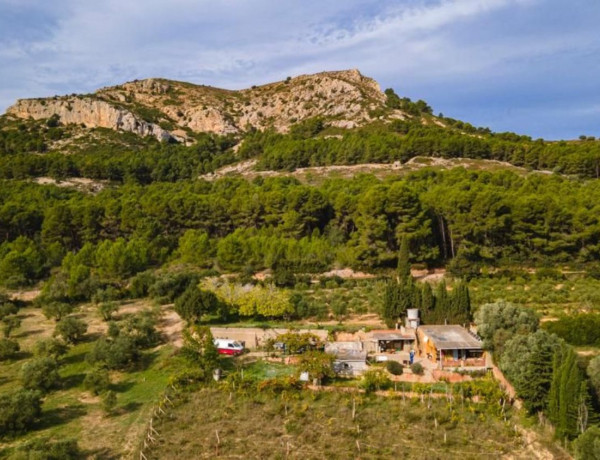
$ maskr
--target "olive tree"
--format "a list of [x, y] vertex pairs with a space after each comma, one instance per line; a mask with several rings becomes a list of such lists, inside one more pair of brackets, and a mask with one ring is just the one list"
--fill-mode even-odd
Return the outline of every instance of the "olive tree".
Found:
[[501, 355], [504, 344], [508, 339], [516, 334], [528, 334], [536, 331], [539, 324], [539, 319], [533, 310], [518, 306], [508, 302], [502, 301], [486, 304], [481, 306], [475, 315], [475, 322], [477, 326], [478, 333], [483, 340], [484, 348], [493, 352], [497, 356]]

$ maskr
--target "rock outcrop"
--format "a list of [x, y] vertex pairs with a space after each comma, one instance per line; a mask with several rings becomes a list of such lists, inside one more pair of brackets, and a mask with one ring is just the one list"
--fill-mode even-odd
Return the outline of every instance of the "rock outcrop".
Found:
[[20, 100], [7, 110], [8, 114], [22, 118], [42, 119], [57, 115], [64, 124], [82, 124], [88, 127], [99, 127], [132, 132], [143, 136], [150, 135], [162, 140], [173, 138], [181, 140], [193, 132], [207, 132], [221, 134], [237, 133], [252, 127], [258, 129], [272, 128], [280, 132], [287, 132], [291, 125], [306, 118], [323, 117], [332, 126], [346, 129], [366, 124], [381, 115], [381, 109], [385, 107], [385, 96], [375, 81], [362, 75], [358, 70], [347, 70], [289, 77], [283, 81], [236, 91], [225, 90], [206, 86], [160, 79], [151, 79], [129, 82], [118, 86], [103, 88], [92, 95], [58, 97], [43, 99], [28, 99]]
[[99, 127], [132, 132], [142, 136], [151, 135], [160, 140], [169, 140], [172, 136], [169, 132], [156, 125], [142, 120], [129, 111], [115, 106], [105, 101], [88, 97], [61, 97], [54, 99], [22, 99], [8, 109], [6, 113], [21, 118], [45, 119], [57, 115], [62, 123], [69, 124], [81, 124], [87, 127]]

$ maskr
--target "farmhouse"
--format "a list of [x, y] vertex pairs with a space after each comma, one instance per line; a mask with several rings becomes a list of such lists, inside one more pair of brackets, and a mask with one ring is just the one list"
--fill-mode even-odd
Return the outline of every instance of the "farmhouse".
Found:
[[458, 325], [425, 325], [418, 328], [417, 333], [417, 337], [419, 345], [419, 352], [421, 356], [425, 356], [432, 361], [439, 364], [439, 368], [480, 367], [485, 367], [486, 365], [484, 354], [481, 341], [473, 334], [463, 327]]

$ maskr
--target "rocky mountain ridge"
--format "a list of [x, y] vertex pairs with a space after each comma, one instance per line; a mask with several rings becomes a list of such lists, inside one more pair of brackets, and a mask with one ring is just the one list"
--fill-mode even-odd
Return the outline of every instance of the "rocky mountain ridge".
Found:
[[[382, 110], [386, 109], [386, 98], [376, 81], [363, 75], [357, 70], [346, 70], [303, 75], [277, 82], [236, 91], [161, 79], [137, 80], [120, 85], [101, 89], [90, 95], [57, 96], [52, 98], [24, 99], [19, 100], [7, 110], [7, 115], [25, 119], [32, 118], [36, 120], [58, 116], [62, 123], [84, 125], [89, 128], [99, 127], [132, 132], [142, 136], [151, 135], [162, 141], [173, 138], [179, 141], [189, 140], [195, 133], [204, 132], [220, 134], [239, 133], [251, 128], [261, 129], [272, 128], [279, 132], [287, 132], [292, 124], [308, 118], [323, 117], [332, 127], [351, 128], [366, 124], [381, 116]], [[404, 118], [401, 111], [387, 109], [386, 116], [393, 118]]]

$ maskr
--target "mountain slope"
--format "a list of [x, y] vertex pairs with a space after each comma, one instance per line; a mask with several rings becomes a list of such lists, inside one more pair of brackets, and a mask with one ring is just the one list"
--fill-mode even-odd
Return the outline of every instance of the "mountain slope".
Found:
[[[7, 110], [7, 114], [22, 119], [46, 119], [57, 115], [63, 124], [82, 124], [90, 128], [99, 127], [132, 132], [141, 135], [151, 135], [161, 140], [173, 139], [184, 140], [199, 132], [226, 134], [242, 132], [249, 127], [263, 129], [271, 127], [280, 132], [287, 132], [290, 126], [297, 121], [314, 117], [322, 117], [328, 120], [330, 125], [345, 128], [351, 128], [369, 123], [379, 116], [385, 108], [386, 98], [375, 81], [362, 75], [357, 69], [304, 75], [265, 85], [238, 91], [226, 90], [200, 85], [161, 79], [147, 79], [101, 89], [90, 95], [73, 95], [42, 99], [20, 99]], [[388, 110], [389, 115], [396, 118], [403, 118], [402, 112]]]

